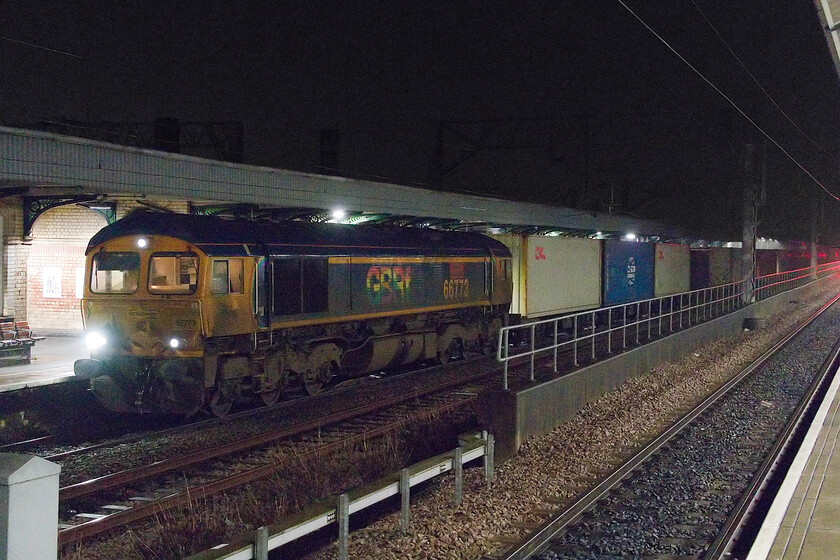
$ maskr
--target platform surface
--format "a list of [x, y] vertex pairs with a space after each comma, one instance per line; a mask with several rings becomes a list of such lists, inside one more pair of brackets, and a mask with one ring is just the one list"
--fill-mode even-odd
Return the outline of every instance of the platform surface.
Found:
[[840, 437], [840, 372], [835, 377], [826, 396], [769, 512], [747, 560], [813, 560], [840, 559]]
[[89, 357], [89, 352], [84, 343], [83, 338], [79, 336], [49, 336], [43, 340], [39, 341], [33, 346], [31, 354], [31, 363], [25, 364], [22, 360], [0, 359], [0, 392], [15, 391], [30, 387], [35, 387], [77, 380], [73, 374], [73, 364], [76, 359]]

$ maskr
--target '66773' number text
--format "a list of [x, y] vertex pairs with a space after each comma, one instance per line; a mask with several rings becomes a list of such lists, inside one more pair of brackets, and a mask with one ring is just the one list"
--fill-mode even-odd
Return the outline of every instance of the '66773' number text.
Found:
[[469, 284], [468, 279], [449, 279], [444, 281], [443, 286], [443, 294], [445, 299], [464, 299], [469, 297]]

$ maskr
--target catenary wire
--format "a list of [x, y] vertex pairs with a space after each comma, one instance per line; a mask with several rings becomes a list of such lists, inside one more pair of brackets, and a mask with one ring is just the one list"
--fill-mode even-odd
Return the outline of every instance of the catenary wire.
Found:
[[807, 175], [813, 181], [834, 200], [840, 201], [840, 197], [835, 194], [822, 183], [775, 139], [768, 133], [756, 122], [734, 101], [681, 54], [664, 38], [658, 33], [640, 16], [622, 0], [617, 0], [635, 19], [661, 42], [676, 56], [729, 103], [741, 115], [766, 138], [778, 148], [789, 159]]
[[786, 120], [798, 130], [808, 141], [822, 152], [828, 155], [834, 159], [830, 152], [808, 135], [782, 108], [759, 81], [742, 60], [729, 45], [698, 5], [695, 0], [691, 0], [694, 7], [726, 48], [752, 80], [778, 111], [784, 116]]

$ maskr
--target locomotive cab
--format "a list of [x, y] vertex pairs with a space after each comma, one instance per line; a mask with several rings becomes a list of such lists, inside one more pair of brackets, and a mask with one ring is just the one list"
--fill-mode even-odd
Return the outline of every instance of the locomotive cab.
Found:
[[246, 275], [253, 275], [253, 258], [212, 258], [187, 242], [163, 236], [126, 236], [104, 242], [89, 254], [84, 297], [81, 306], [91, 357], [74, 363], [75, 375], [90, 379], [92, 392], [110, 410], [143, 412], [160, 411], [183, 414], [195, 413], [205, 400], [204, 355], [208, 331], [220, 336], [253, 331], [256, 327], [255, 313], [250, 303], [252, 283], [245, 282]]

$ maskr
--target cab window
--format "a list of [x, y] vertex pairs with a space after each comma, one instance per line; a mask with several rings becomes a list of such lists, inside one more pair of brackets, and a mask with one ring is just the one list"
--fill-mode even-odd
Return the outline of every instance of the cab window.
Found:
[[232, 293], [239, 294], [244, 293], [244, 278], [243, 263], [242, 259], [229, 259], [225, 260], [214, 260], [212, 264], [211, 292], [215, 294], [225, 294]]
[[103, 294], [111, 293], [118, 294], [127, 294], [134, 293], [138, 286], [140, 266], [140, 255], [132, 252], [112, 252], [100, 251], [92, 257], [91, 283], [90, 288], [92, 292]]
[[197, 284], [198, 256], [193, 254], [183, 254], [159, 253], [151, 256], [149, 268], [149, 283], [148, 288], [150, 293], [159, 294], [186, 294], [195, 292]]

